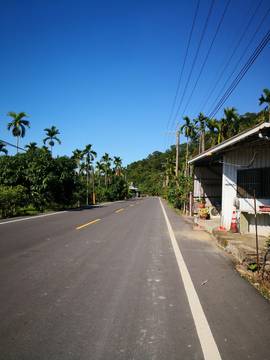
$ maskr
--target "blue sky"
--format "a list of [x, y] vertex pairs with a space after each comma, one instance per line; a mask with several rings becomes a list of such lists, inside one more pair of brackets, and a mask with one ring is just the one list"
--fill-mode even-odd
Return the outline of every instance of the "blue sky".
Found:
[[[34, 141], [40, 144], [44, 135], [43, 128], [53, 125], [60, 129], [62, 146], [55, 146], [55, 154], [70, 154], [76, 148], [82, 148], [90, 142], [101, 157], [105, 152], [122, 157], [125, 164], [141, 159], [157, 149], [163, 151], [175, 138], [166, 136], [165, 131], [174, 129], [173, 125], [167, 126], [169, 116], [197, 0], [182, 1], [132, 0], [125, 1], [39, 0], [2, 0], [0, 15], [1, 51], [0, 66], [0, 139], [15, 142], [6, 129], [8, 111], [27, 112], [31, 125], [21, 145]], [[194, 117], [201, 110], [201, 106], [237, 40], [258, 0], [233, 0], [230, 4], [199, 83], [185, 114]], [[258, 101], [262, 88], [270, 87], [269, 44], [225, 105], [236, 107], [240, 113], [259, 110]], [[216, 0], [207, 30], [188, 90], [191, 91], [225, 5], [226, 1]], [[195, 52], [211, 0], [202, 0], [183, 79], [185, 83]], [[227, 77], [269, 5], [269, 0], [263, 0], [258, 12], [218, 89], [223, 85]], [[269, 15], [254, 40], [241, 64], [246, 60], [267, 30]], [[212, 98], [204, 112], [211, 111]]]

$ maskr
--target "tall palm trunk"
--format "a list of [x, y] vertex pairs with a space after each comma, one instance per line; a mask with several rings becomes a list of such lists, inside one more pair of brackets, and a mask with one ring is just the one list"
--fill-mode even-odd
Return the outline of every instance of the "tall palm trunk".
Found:
[[86, 178], [86, 184], [87, 182], [86, 189], [86, 204], [88, 207], [89, 203], [89, 172], [87, 167]]
[[108, 177], [107, 170], [105, 172], [105, 187], [107, 188]]
[[186, 150], [186, 156], [185, 171], [185, 176], [187, 176], [188, 163], [188, 159], [189, 147], [188, 139], [187, 137]]
[[93, 180], [92, 189], [92, 202], [94, 206], [96, 203], [95, 188], [95, 174], [93, 169], [92, 174], [92, 182]]
[[17, 153], [18, 155], [19, 145], [19, 136], [17, 136]]

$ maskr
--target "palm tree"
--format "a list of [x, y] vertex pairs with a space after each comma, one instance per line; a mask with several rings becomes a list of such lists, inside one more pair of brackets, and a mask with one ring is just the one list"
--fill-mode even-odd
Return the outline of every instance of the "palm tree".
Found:
[[84, 151], [82, 150], [76, 149], [71, 153], [73, 153], [72, 158], [75, 160], [78, 170], [80, 170], [81, 161], [82, 161], [84, 155]]
[[224, 109], [224, 119], [221, 120], [223, 120], [222, 137], [223, 137], [222, 141], [223, 141], [232, 136], [236, 135], [239, 131], [239, 125], [240, 125], [239, 121], [240, 119], [236, 109], [233, 107], [229, 108], [229, 107]]
[[0, 154], [1, 152], [4, 153], [6, 156], [8, 154], [8, 150], [6, 148], [6, 144], [2, 141], [0, 141]]
[[213, 118], [207, 120], [207, 127], [209, 130], [211, 143], [210, 146], [214, 146], [218, 141], [219, 133], [219, 121]]
[[238, 133], [239, 129], [239, 119], [240, 119], [236, 109], [234, 107], [230, 108], [225, 108], [224, 111], [224, 116], [220, 121], [214, 120], [214, 125], [217, 130], [217, 142], [218, 144], [232, 136]]
[[103, 163], [98, 161], [96, 163], [96, 168], [98, 176], [99, 187], [101, 184], [101, 174], [104, 173], [105, 173], [105, 167]]
[[19, 144], [19, 140], [20, 136], [22, 139], [25, 135], [26, 129], [27, 126], [29, 129], [30, 125], [30, 122], [23, 118], [27, 117], [26, 113], [22, 112], [18, 113], [14, 112], [8, 112], [8, 114], [7, 115], [11, 117], [13, 120], [7, 124], [9, 125], [7, 126], [8, 130], [11, 130], [12, 128], [12, 132], [13, 136], [17, 138], [17, 152], [18, 154]]
[[207, 124], [208, 119], [203, 113], [199, 113], [198, 117], [195, 120], [195, 125], [199, 124], [198, 125], [199, 135], [199, 153], [204, 152], [205, 150], [205, 131]]
[[37, 143], [35, 142], [31, 142], [24, 147], [29, 151], [35, 151], [38, 147], [37, 148]]
[[195, 134], [195, 127], [191, 119], [187, 116], [186, 116], [182, 118], [185, 122], [180, 128], [180, 133], [184, 134], [184, 135], [186, 138], [186, 154], [185, 171], [185, 175], [187, 175], [188, 164], [189, 150], [189, 139], [193, 138]]
[[107, 189], [108, 181], [108, 172], [109, 174], [112, 159], [110, 157], [108, 153], [106, 153], [102, 156], [101, 161], [103, 162], [105, 170], [105, 185]]
[[264, 96], [263, 93], [259, 99], [259, 105], [261, 105], [265, 103], [266, 105], [265, 110], [269, 111], [268, 112], [269, 117], [268, 118], [269, 123], [270, 121], [270, 90], [266, 88], [263, 90]]
[[51, 150], [51, 155], [52, 153], [52, 149], [55, 144], [55, 142], [58, 142], [58, 144], [61, 144], [61, 142], [59, 138], [56, 136], [60, 134], [59, 130], [54, 126], [50, 127], [52, 128], [45, 128], [44, 130], [46, 134], [46, 138], [44, 138], [43, 143], [46, 144], [48, 142], [49, 145]]
[[114, 169], [116, 176], [120, 176], [121, 175], [122, 165], [122, 159], [119, 157], [114, 157], [114, 158], [113, 162], [115, 167], [114, 168]]
[[[86, 144], [84, 151], [83, 149], [83, 154], [85, 157], [86, 172], [87, 182], [87, 192], [86, 197], [87, 195], [86, 205], [90, 204], [89, 203], [89, 177], [90, 169], [94, 169], [91, 166], [92, 162], [93, 162], [97, 155], [97, 153], [93, 150], [92, 149], [92, 144], [88, 144], [87, 146]], [[94, 196], [94, 171], [93, 173], [93, 198]]]

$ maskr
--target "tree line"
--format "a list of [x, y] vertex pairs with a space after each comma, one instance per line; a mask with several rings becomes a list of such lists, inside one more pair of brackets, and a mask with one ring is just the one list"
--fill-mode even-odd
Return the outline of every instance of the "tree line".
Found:
[[122, 159], [117, 156], [111, 157], [107, 152], [97, 161], [97, 154], [92, 145], [88, 144], [82, 149], [75, 149], [71, 156], [61, 156], [53, 157], [53, 148], [56, 143], [61, 144], [60, 131], [54, 126], [44, 129], [43, 147], [34, 142], [27, 144], [23, 150], [20, 146], [20, 139], [24, 137], [28, 128], [30, 128], [30, 121], [26, 119], [27, 115], [23, 112], [17, 113], [9, 111], [8, 115], [13, 119], [6, 125], [16, 139], [16, 155], [8, 155], [7, 144], [3, 140], [0, 145], [0, 217], [6, 217], [23, 214], [30, 214], [47, 210], [69, 208], [93, 204], [97, 202], [119, 200], [129, 197], [125, 171], [122, 165]]

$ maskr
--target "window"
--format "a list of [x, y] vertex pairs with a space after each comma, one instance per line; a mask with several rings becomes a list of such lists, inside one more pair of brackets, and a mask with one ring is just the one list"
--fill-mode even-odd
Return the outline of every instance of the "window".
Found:
[[243, 198], [253, 198], [254, 190], [257, 198], [270, 198], [270, 168], [262, 168], [258, 169], [238, 170], [237, 173], [237, 193], [238, 197]]

